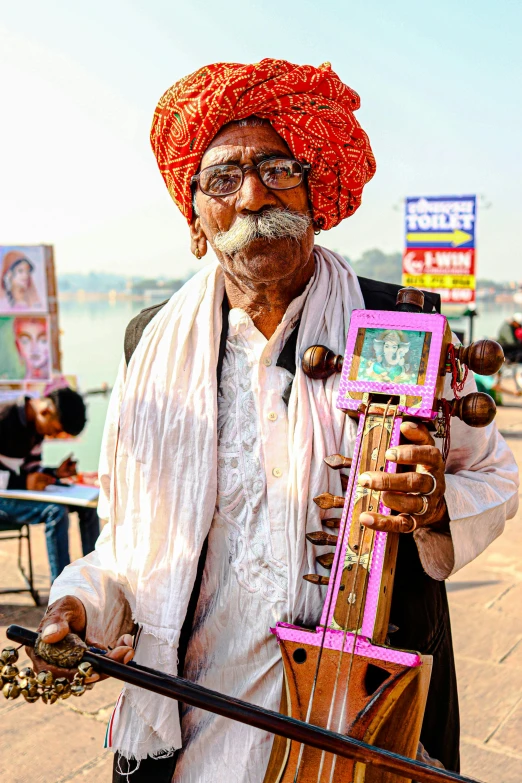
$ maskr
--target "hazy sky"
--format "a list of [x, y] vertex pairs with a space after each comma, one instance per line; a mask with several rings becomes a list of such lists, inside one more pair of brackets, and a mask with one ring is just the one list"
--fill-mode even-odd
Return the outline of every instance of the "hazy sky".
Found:
[[341, 78], [362, 95], [358, 119], [369, 134], [377, 160], [377, 174], [365, 190], [363, 204], [355, 216], [320, 237], [319, 241], [354, 258], [373, 246], [392, 251], [403, 249], [402, 201], [406, 195], [484, 194], [484, 204], [478, 216], [478, 274], [503, 279], [522, 277], [522, 256], [518, 236], [522, 204], [521, 108], [522, 60], [519, 47], [522, 21], [521, 0], [440, 0], [430, 3], [411, 0], [320, 0], [264, 0], [258, 3], [163, 0], [66, 0], [0, 2], [0, 244], [54, 243], [60, 272], [90, 270], [149, 275], [180, 275], [199, 266], [189, 251], [188, 228], [167, 193], [148, 143], [149, 128], [157, 98], [177, 79], [206, 63], [225, 60], [251, 63], [269, 55], [318, 65], [328, 59]]

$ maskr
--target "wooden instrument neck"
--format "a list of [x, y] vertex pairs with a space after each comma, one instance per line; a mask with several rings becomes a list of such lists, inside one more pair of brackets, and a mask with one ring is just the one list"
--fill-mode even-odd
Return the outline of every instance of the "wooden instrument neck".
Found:
[[375, 644], [384, 644], [387, 634], [399, 535], [373, 531], [359, 523], [359, 515], [365, 511], [378, 511], [386, 513], [381, 500], [381, 492], [362, 487], [358, 482], [359, 476], [366, 471], [395, 470], [395, 464], [386, 462], [385, 453], [389, 447], [399, 443], [401, 417], [397, 415], [397, 405], [375, 400], [370, 397], [364, 413], [360, 415], [357, 439], [335, 558], [321, 623], [331, 628], [365, 636]]

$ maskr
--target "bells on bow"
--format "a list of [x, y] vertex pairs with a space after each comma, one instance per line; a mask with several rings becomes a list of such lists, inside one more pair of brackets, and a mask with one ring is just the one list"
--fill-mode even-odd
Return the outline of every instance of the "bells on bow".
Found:
[[[49, 670], [42, 670], [36, 674], [32, 668], [27, 666], [20, 669], [14, 664], [18, 661], [18, 651], [11, 647], [5, 647], [0, 654], [0, 661], [4, 664], [0, 671], [2, 692], [5, 698], [11, 700], [17, 699], [21, 694], [28, 703], [33, 703], [41, 699], [46, 704], [53, 704], [60, 700], [68, 699], [71, 695], [78, 697], [93, 688], [93, 684], [85, 682], [94, 672], [92, 665], [87, 662], [80, 662], [72, 681], [64, 677], [55, 678]], [[62, 661], [67, 649], [63, 645], [59, 650], [54, 652], [54, 657], [58, 656]], [[80, 660], [78, 651], [71, 653], [68, 659]], [[82, 656], [85, 646], [79, 648]]]

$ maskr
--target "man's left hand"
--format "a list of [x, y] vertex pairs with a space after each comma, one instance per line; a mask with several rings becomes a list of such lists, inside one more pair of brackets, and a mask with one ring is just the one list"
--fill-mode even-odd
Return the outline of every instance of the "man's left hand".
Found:
[[386, 459], [397, 464], [415, 466], [411, 471], [399, 473], [368, 471], [359, 476], [358, 483], [362, 486], [381, 492], [380, 498], [385, 505], [399, 513], [395, 515], [384, 515], [373, 512], [363, 512], [358, 520], [370, 529], [392, 532], [411, 532], [416, 528], [425, 527], [445, 531], [449, 531], [449, 518], [444, 497], [445, 491], [445, 466], [442, 456], [426, 426], [412, 422], [402, 422], [401, 433], [409, 443], [393, 447], [386, 452]]
[[77, 461], [73, 459], [72, 455], [68, 457], [56, 468], [55, 473], [56, 477], [60, 479], [64, 478], [68, 478], [77, 474]]

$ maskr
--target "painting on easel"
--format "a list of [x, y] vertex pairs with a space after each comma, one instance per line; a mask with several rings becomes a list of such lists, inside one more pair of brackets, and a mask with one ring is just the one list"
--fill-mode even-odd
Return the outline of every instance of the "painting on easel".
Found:
[[61, 376], [61, 358], [59, 344], [57, 293], [53, 253], [53, 247], [44, 245], [20, 246], [0, 246], [0, 397], [4, 398], [22, 393], [31, 394], [40, 392], [42, 383], [46, 384]]
[[0, 314], [48, 312], [47, 282], [45, 249], [42, 245], [32, 247], [0, 247]]
[[18, 316], [0, 316], [0, 381], [21, 382], [39, 380], [50, 380], [52, 376], [50, 356], [50, 335], [49, 320], [46, 316], [20, 315]]

